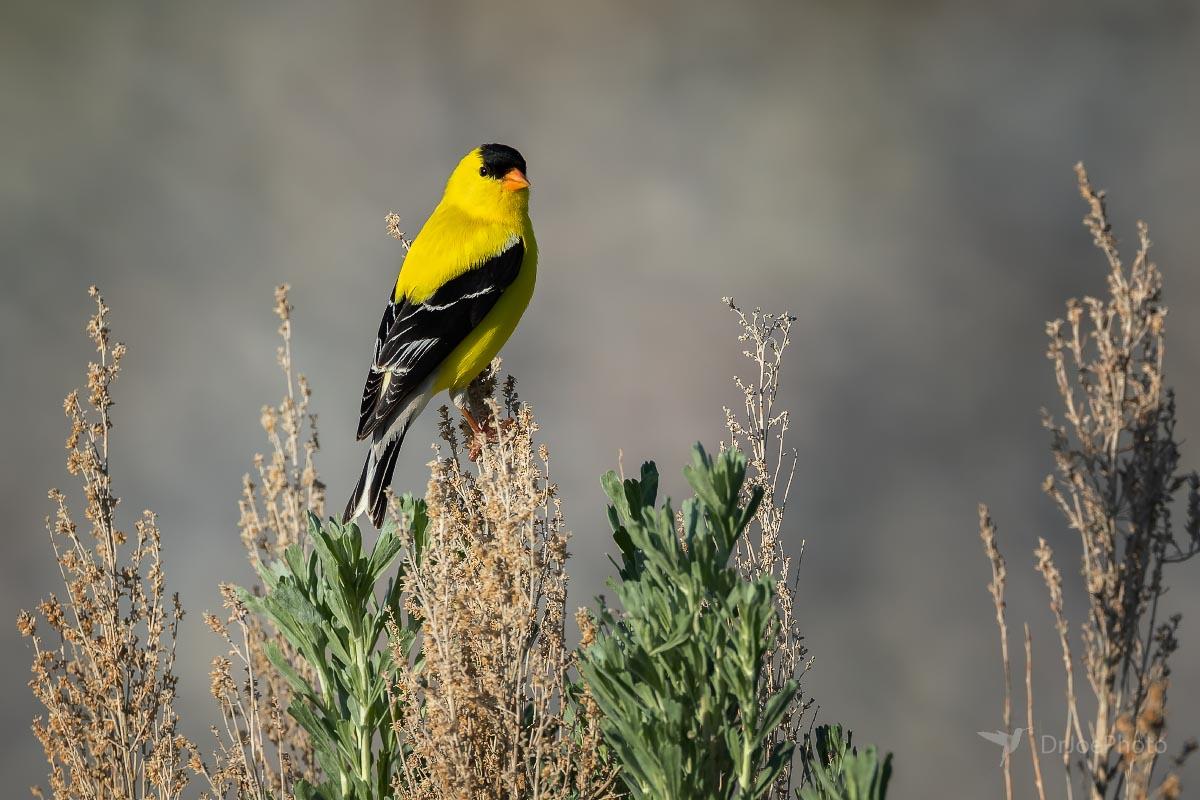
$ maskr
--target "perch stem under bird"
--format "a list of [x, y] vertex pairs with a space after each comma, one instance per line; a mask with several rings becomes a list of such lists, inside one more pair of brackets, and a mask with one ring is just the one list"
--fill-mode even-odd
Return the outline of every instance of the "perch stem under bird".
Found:
[[538, 250], [528, 211], [529, 187], [526, 162], [518, 151], [503, 144], [485, 144], [469, 152], [451, 173], [443, 197], [408, 250], [381, 320], [362, 397], [357, 439], [371, 439], [371, 449], [342, 518], [347, 522], [366, 512], [377, 527], [382, 525], [387, 508], [387, 495], [403, 440], [410, 426], [432, 398], [446, 390], [478, 438], [493, 436], [467, 408], [466, 389], [509, 339], [530, 300], [535, 285]]

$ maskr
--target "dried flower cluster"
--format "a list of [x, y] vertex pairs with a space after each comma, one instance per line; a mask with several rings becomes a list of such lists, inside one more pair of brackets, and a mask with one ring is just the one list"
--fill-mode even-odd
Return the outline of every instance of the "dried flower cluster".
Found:
[[[475, 403], [483, 402], [499, 420], [497, 441], [479, 447], [476, 470], [464, 465], [459, 440], [443, 407], [441, 431], [447, 448], [433, 464], [427, 493], [428, 523], [419, 564], [406, 569], [406, 612], [421, 623], [421, 666], [402, 670], [396, 696], [403, 709], [402, 729], [412, 747], [395, 785], [400, 796], [441, 800], [532, 798], [604, 798], [614, 796], [615, 771], [601, 760], [600, 736], [594, 704], [575, 698], [569, 674], [575, 661], [564, 640], [568, 535], [548, 472], [548, 451], [532, 441], [537, 428], [529, 407], [518, 402], [510, 379], [503, 392], [503, 410], [491, 397], [495, 382], [490, 376], [476, 384]], [[395, 662], [408, 663], [407, 650], [394, 648]], [[410, 563], [419, 558], [409, 542]]]
[[[996, 620], [1000, 633], [1004, 691], [1003, 716], [1003, 729], [1006, 735], [1012, 735], [1012, 691], [1011, 660], [1009, 656], [1005, 592], [1007, 585], [1007, 566], [996, 542], [997, 532], [987, 507], [980, 503], [979, 510], [979, 529], [985, 552], [991, 565], [992, 579], [987, 586], [993, 601]], [[1002, 755], [1002, 761], [1006, 798], [1012, 798], [1011, 753], [1006, 747]], [[1034, 751], [1035, 762], [1038, 757]]]
[[294, 373], [291, 349], [291, 306], [288, 299], [289, 287], [285, 284], [276, 288], [274, 310], [280, 321], [279, 332], [282, 342], [277, 351], [277, 362], [283, 373], [287, 393], [278, 406], [263, 406], [261, 413], [261, 423], [271, 447], [269, 460], [260, 454], [255, 456], [254, 465], [258, 480], [257, 485], [248, 474], [243, 477], [243, 492], [239, 503], [241, 536], [252, 562], [262, 563], [277, 559], [286, 547], [303, 541], [309, 511], [322, 517], [325, 505], [325, 488], [317, 473], [314, 458], [319, 446], [316, 415], [309, 410], [311, 391], [304, 375]]
[[[178, 798], [188, 782], [183, 757], [190, 744], [177, 732], [174, 665], [176, 636], [183, 611], [176, 596], [166, 596], [156, 515], [146, 510], [134, 524], [133, 537], [118, 527], [116, 513], [119, 503], [109, 473], [112, 391], [126, 348], [110, 339], [107, 307], [95, 287], [90, 288], [97, 307], [86, 329], [100, 357], [88, 366], [86, 402], [74, 390], [63, 403], [71, 430], [66, 443], [68, 472], [81, 480], [86, 500], [85, 517], [90, 528], [82, 533], [71, 516], [64, 493], [52, 489], [49, 497], [57, 506], [54, 520], [46, 522], [65, 589], [63, 600], [52, 594], [38, 605], [36, 616], [22, 610], [17, 622], [20, 632], [31, 640], [35, 652], [30, 687], [47, 712], [34, 720], [33, 729], [50, 763], [49, 791], [56, 800], [80, 798]], [[39, 617], [48, 629], [39, 633]]]
[[406, 251], [411, 247], [411, 242], [404, 231], [400, 227], [401, 220], [400, 215], [393, 211], [388, 213], [385, 217], [385, 223], [387, 232], [390, 237], [399, 241]]
[[[313, 749], [303, 728], [286, 712], [292, 692], [283, 676], [268, 662], [265, 645], [273, 641], [306, 680], [316, 680], [305, 660], [259, 616], [250, 614], [228, 586], [221, 586], [229, 616], [225, 621], [206, 613], [205, 623], [227, 643], [228, 653], [213, 659], [212, 693], [222, 711], [223, 729], [212, 729], [219, 743], [211, 768], [195, 753], [192, 767], [205, 776], [215, 797], [223, 797], [229, 788], [235, 788], [239, 797], [290, 797], [294, 781], [301, 778], [314, 782], [317, 770]], [[260, 420], [271, 448], [269, 456], [256, 455], [253, 461], [257, 482], [248, 474], [243, 477], [239, 529], [252, 566], [279, 560], [287, 547], [305, 542], [309, 512], [322, 516], [325, 508], [325, 488], [316, 471], [315, 455], [319, 447], [316, 416], [309, 408], [311, 390], [303, 374], [294, 373], [291, 348], [291, 311], [287, 284], [276, 287], [274, 312], [280, 321], [277, 361], [285, 379], [286, 393], [278, 406], [263, 406]], [[262, 586], [254, 586], [252, 592], [261, 594]]]
[[[1167, 615], [1159, 605], [1166, 591], [1164, 566], [1189, 559], [1200, 551], [1200, 475], [1180, 469], [1173, 392], [1164, 386], [1163, 371], [1165, 307], [1161, 303], [1162, 276], [1149, 257], [1150, 241], [1145, 223], [1138, 224], [1138, 248], [1129, 266], [1123, 264], [1106, 213], [1103, 193], [1093, 189], [1081, 164], [1076, 168], [1080, 191], [1089, 208], [1084, 222], [1107, 261], [1109, 297], [1068, 302], [1066, 318], [1048, 324], [1049, 352], [1063, 406], [1063, 424], [1046, 414], [1043, 422], [1051, 434], [1056, 473], [1047, 477], [1043, 486], [1080, 538], [1082, 578], [1089, 606], [1082, 627], [1080, 664], [1096, 703], [1095, 717], [1083, 724], [1073, 684], [1076, 661], [1063, 602], [1062, 577], [1047, 541], [1040, 540], [1035, 563], [1047, 586], [1067, 679], [1064, 760], [1068, 789], [1081, 776], [1088, 798], [1178, 797], [1179, 780], [1171, 774], [1155, 783], [1155, 768], [1163, 754], [1170, 655], [1175, 651], [1180, 614]], [[1172, 508], [1186, 489], [1185, 521], [1180, 531], [1173, 523]], [[1073, 765], [1070, 754], [1086, 748], [1086, 755]], [[983, 510], [985, 544], [991, 527]], [[1003, 603], [1002, 591], [996, 601], [999, 614]]]
[[[736, 315], [741, 330], [737, 339], [747, 347], [743, 352], [758, 376], [750, 382], [735, 376], [734, 380], [744, 399], [743, 414], [724, 408], [729, 444], [747, 455], [749, 469], [743, 493], [747, 499], [752, 491], [762, 490], [762, 499], [750, 528], [739, 541], [734, 561], [742, 575], [750, 581], [767, 575], [773, 579], [778, 631], [766, 655], [760, 695], [761, 707], [790, 681], [801, 679], [813, 663], [805, 646], [796, 615], [799, 564], [803, 553], [803, 541], [794, 559], [784, 548], [783, 529], [786, 508], [798, 455], [786, 442], [789, 420], [789, 411], [776, 409], [784, 353], [790, 342], [790, 330], [795, 317], [788, 313], [772, 314], [756, 309], [748, 314], [730, 298], [722, 299]], [[799, 751], [808, 722], [805, 713], [813, 701], [797, 690], [778, 727], [771, 734], [770, 743], [791, 742]], [[792, 798], [792, 771], [789, 763], [776, 782], [772, 796], [781, 800]]]
[[[255, 665], [266, 660], [264, 656], [256, 655], [253, 648], [263, 645], [252, 636], [261, 631], [261, 622], [252, 618], [230, 584], [220, 586], [228, 618], [222, 619], [210, 613], [204, 615], [205, 624], [225, 642], [229, 655], [214, 657], [209, 691], [221, 710], [221, 727], [212, 729], [218, 743], [211, 768], [193, 747], [189, 767], [204, 779], [211, 793], [201, 797], [222, 798], [232, 796], [240, 798], [288, 800], [293, 797], [292, 788], [297, 778], [293, 765], [295, 724], [280, 706], [277, 695], [264, 699], [261, 687], [278, 681], [267, 663], [264, 672], [256, 672]], [[240, 681], [234, 670], [241, 673]]]

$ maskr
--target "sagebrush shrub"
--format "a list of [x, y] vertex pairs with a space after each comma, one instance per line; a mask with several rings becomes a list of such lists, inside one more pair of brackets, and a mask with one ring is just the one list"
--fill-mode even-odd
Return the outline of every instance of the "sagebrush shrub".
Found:
[[698, 444], [685, 476], [696, 495], [682, 506], [682, 530], [677, 533], [675, 513], [668, 502], [657, 508], [658, 473], [652, 463], [643, 465], [640, 478], [621, 480], [610, 471], [603, 482], [610, 499], [609, 516], [621, 559], [619, 578], [613, 585], [624, 613], [601, 607], [594, 642], [584, 650], [580, 669], [603, 714], [601, 726], [621, 762], [623, 779], [633, 797], [756, 800], [766, 795], [793, 753], [790, 743], [769, 741], [798, 687], [790, 680], [760, 708], [759, 699], [764, 660], [778, 627], [772, 578], [745, 579], [732, 562], [735, 548], [757, 510], [763, 491], [757, 487], [742, 501], [747, 459], [732, 448], [712, 459]]

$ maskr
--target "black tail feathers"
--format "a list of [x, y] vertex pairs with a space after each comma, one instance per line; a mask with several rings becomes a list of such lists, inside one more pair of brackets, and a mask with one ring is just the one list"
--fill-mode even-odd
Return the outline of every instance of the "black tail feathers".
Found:
[[367, 512], [376, 528], [382, 528], [387, 508], [387, 499], [386, 490], [391, 484], [400, 448], [404, 437], [400, 435], [388, 443], [377, 458], [374, 448], [365, 461], [362, 472], [343, 514], [343, 523], [348, 523], [357, 517], [359, 513]]
[[342, 515], [343, 524], [349, 523], [361, 513], [360, 505], [363, 499], [370, 470], [374, 457], [373, 453], [368, 453], [361, 474]]
[[394, 472], [402, 439], [398, 438], [386, 447], [370, 483], [367, 500], [371, 519], [376, 528], [382, 528], [387, 508], [387, 498], [386, 489], [390, 487]]

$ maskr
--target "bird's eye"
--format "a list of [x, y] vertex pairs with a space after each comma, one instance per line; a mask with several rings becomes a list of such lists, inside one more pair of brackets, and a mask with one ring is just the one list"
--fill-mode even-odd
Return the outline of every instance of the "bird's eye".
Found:
[[489, 174], [489, 169], [485, 166], [481, 166], [479, 170], [479, 175], [486, 178]]

